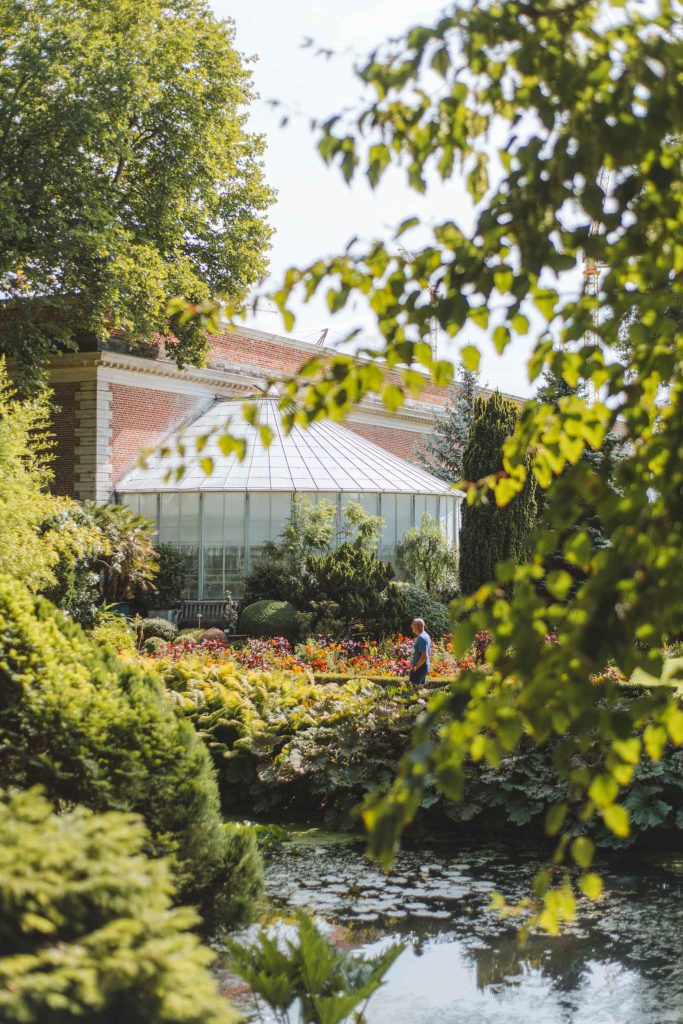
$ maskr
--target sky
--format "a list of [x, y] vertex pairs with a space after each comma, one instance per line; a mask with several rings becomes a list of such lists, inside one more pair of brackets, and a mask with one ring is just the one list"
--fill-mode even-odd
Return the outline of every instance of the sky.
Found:
[[[328, 0], [210, 0], [216, 15], [235, 19], [237, 49], [258, 58], [252, 69], [259, 97], [250, 110], [250, 128], [266, 135], [268, 145], [265, 162], [267, 180], [279, 195], [269, 218], [276, 230], [271, 257], [271, 277], [265, 289], [278, 282], [287, 266], [304, 266], [315, 259], [341, 252], [351, 237], [389, 239], [399, 222], [416, 214], [423, 224], [465, 216], [468, 207], [463, 184], [455, 178], [445, 185], [435, 181], [424, 198], [408, 188], [399, 172], [392, 172], [375, 192], [360, 178], [348, 187], [337, 170], [326, 166], [317, 153], [309, 119], [327, 117], [345, 108], [358, 108], [362, 85], [353, 74], [353, 65], [385, 38], [398, 35], [418, 20], [429, 23], [443, 10], [443, 2], [428, 0], [346, 0], [343, 6]], [[363, 340], [372, 343], [378, 337], [371, 316], [364, 308], [346, 309], [332, 317], [322, 300], [294, 309], [297, 317], [291, 336], [312, 341], [327, 327], [330, 346], [355, 327], [363, 327]], [[531, 394], [526, 369], [529, 346], [523, 340], [512, 343], [501, 358], [484, 338], [482, 349], [482, 383], [515, 394]], [[278, 312], [264, 301], [249, 321], [251, 327], [274, 333], [285, 332]], [[439, 353], [457, 359], [452, 342], [441, 339]], [[328, 59], [315, 54], [319, 48], [331, 49], [335, 55]], [[308, 48], [301, 45], [307, 37], [316, 43]], [[290, 120], [284, 128], [279, 125], [284, 115]]]

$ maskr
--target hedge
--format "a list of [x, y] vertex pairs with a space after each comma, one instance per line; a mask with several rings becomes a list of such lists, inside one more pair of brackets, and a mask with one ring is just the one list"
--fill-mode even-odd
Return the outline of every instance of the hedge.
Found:
[[239, 622], [239, 631], [243, 634], [255, 637], [272, 637], [283, 636], [291, 640], [295, 640], [298, 632], [297, 615], [296, 610], [293, 605], [286, 601], [260, 600], [244, 607]]

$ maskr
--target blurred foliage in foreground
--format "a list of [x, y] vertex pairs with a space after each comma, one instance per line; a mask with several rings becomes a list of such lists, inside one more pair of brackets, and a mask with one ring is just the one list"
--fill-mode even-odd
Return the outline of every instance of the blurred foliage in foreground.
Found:
[[[342, 255], [289, 271], [276, 299], [290, 328], [292, 299], [324, 290], [331, 313], [360, 298], [374, 312], [384, 345], [363, 362], [341, 354], [316, 354], [281, 391], [284, 426], [328, 416], [340, 421], [359, 400], [374, 392], [393, 410], [424, 388], [424, 369], [438, 384], [450, 384], [458, 360], [475, 371], [481, 354], [471, 341], [447, 358], [435, 357], [428, 342], [434, 320], [450, 339], [470, 338], [483, 328], [502, 353], [516, 336], [533, 340], [528, 376], [535, 381], [547, 367], [571, 387], [587, 386], [555, 403], [528, 402], [503, 450], [502, 470], [469, 484], [468, 501], [508, 504], [534, 479], [543, 491], [544, 521], [526, 564], [500, 563], [493, 578], [460, 604], [456, 643], [464, 653], [476, 631], [490, 632], [489, 673], [471, 672], [468, 702], [444, 694], [432, 704], [390, 793], [367, 814], [373, 855], [386, 862], [393, 856], [401, 831], [415, 815], [428, 778], [455, 802], [462, 798], [467, 757], [496, 766], [528, 735], [540, 746], [560, 735], [554, 769], [569, 785], [569, 798], [549, 808], [545, 828], [558, 839], [555, 858], [538, 879], [532, 900], [511, 910], [553, 932], [575, 912], [575, 888], [596, 895], [590, 850], [572, 837], [594, 815], [619, 837], [630, 833], [630, 815], [620, 797], [642, 758], [656, 763], [667, 741], [683, 744], [683, 712], [668, 689], [654, 687], [626, 709], [604, 706], [589, 678], [612, 662], [627, 678], [638, 667], [659, 679], [663, 647], [679, 637], [683, 612], [683, 337], [679, 316], [683, 262], [683, 44], [680, 3], [662, 0], [644, 6], [632, 0], [486, 2], [456, 5], [433, 24], [422, 25], [374, 52], [359, 72], [372, 97], [362, 111], [333, 117], [320, 128], [319, 151], [349, 181], [363, 173], [374, 188], [395, 164], [417, 192], [427, 192], [434, 177], [464, 179], [471, 202], [468, 217], [428, 226], [408, 214], [390, 242], [352, 242]], [[625, 453], [610, 482], [581, 457], [616, 429], [623, 433]], [[580, 520], [587, 502], [610, 542], [596, 551], [588, 528], [569, 532], [559, 556], [586, 579], [578, 589], [568, 569], [558, 568], [557, 535]], [[603, 755], [593, 766], [576, 767], [576, 759], [596, 737]], [[598, 292], [583, 288], [582, 268], [598, 268]], [[558, 643], [543, 643], [552, 630]]]

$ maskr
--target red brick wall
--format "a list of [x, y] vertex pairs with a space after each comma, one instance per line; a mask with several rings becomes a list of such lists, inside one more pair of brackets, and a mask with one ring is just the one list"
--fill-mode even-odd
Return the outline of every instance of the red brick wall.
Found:
[[56, 442], [54, 453], [55, 457], [53, 464], [54, 478], [52, 489], [55, 494], [71, 496], [74, 492], [75, 476], [75, 432], [77, 407], [76, 396], [77, 383], [56, 384], [53, 388], [54, 395], [53, 402], [52, 428]]
[[295, 373], [307, 358], [320, 352], [310, 345], [300, 348], [278, 343], [274, 341], [248, 338], [237, 334], [223, 334], [211, 337], [210, 341], [213, 358], [227, 360], [245, 367], [258, 367], [267, 371], [272, 371], [274, 375], [285, 373]]
[[194, 413], [206, 406], [206, 400], [200, 396], [158, 391], [150, 388], [140, 388], [111, 383], [112, 401], [112, 418], [111, 422], [113, 483], [114, 487], [125, 472], [134, 467], [137, 458], [142, 450], [155, 445]]
[[408, 461], [417, 463], [416, 450], [420, 447], [423, 440], [423, 435], [407, 430], [370, 424], [345, 421], [344, 425], [348, 429], [390, 452]]
[[[210, 337], [210, 342], [213, 358], [224, 359], [245, 367], [258, 367], [267, 371], [272, 371], [274, 375], [296, 372], [304, 361], [312, 356], [325, 354], [325, 350], [305, 343], [295, 346], [280, 344], [276, 340], [254, 339], [239, 335], [227, 333]], [[420, 398], [428, 403], [440, 405], [447, 403], [448, 393], [446, 389], [427, 383]], [[395, 371], [388, 371], [386, 377], [388, 381], [400, 382], [400, 374]]]

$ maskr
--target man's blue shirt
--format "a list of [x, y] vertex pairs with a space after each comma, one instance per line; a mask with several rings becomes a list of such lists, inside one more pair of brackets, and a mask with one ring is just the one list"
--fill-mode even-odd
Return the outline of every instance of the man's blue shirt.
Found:
[[425, 666], [428, 672], [430, 669], [430, 659], [431, 637], [426, 631], [422, 631], [415, 639], [414, 648], [412, 658], [412, 665], [414, 667], [422, 654], [426, 653], [426, 659]]

